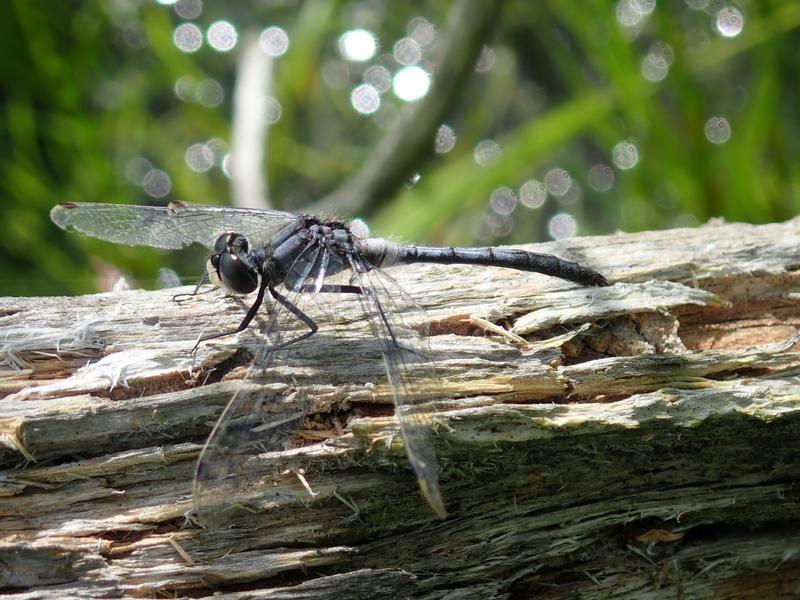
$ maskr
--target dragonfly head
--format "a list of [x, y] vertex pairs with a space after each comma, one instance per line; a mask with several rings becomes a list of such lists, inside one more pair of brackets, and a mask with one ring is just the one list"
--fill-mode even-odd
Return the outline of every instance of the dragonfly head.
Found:
[[220, 235], [216, 241], [214, 247], [215, 253], [211, 255], [205, 268], [210, 279], [214, 284], [239, 294], [249, 294], [257, 288], [259, 279], [257, 271], [250, 263], [247, 257], [249, 246], [245, 237], [237, 233], [231, 232]]

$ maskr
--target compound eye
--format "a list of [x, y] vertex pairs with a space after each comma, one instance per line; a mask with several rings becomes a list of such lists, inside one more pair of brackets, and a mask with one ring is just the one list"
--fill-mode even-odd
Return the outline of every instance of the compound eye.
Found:
[[248, 253], [248, 243], [245, 237], [238, 233], [232, 232], [228, 232], [220, 235], [215, 242], [214, 249], [216, 253], [232, 252], [234, 253], [241, 252]]
[[214, 250], [216, 254], [219, 254], [226, 251], [228, 248], [229, 239], [231, 235], [230, 233], [224, 233], [217, 238], [214, 245]]
[[232, 291], [237, 293], [246, 294], [255, 290], [258, 285], [258, 279], [255, 271], [237, 256], [227, 252], [221, 254], [219, 258], [218, 271], [220, 279], [225, 286]]

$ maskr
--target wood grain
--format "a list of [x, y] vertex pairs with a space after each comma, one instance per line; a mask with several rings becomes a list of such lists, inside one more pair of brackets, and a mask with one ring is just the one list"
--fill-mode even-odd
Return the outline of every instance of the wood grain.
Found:
[[469, 598], [538, 597], [629, 598], [658, 593], [668, 597], [797, 597], [800, 593], [800, 355], [797, 350], [800, 321], [800, 220], [760, 226], [716, 223], [697, 228], [577, 239], [529, 246], [593, 267], [610, 277], [612, 288], [584, 288], [535, 274], [472, 267], [416, 266], [390, 272], [426, 310], [437, 374], [436, 441], [448, 518], [438, 521], [421, 498], [405, 457], [381, 363], [355, 302], [343, 299], [313, 315], [323, 326], [318, 343], [283, 365], [315, 402], [294, 449], [286, 451], [286, 485], [298, 486], [300, 474], [315, 495], [286, 502], [223, 531], [204, 530], [192, 520], [191, 484], [194, 461], [217, 416], [238, 388], [261, 339], [258, 325], [240, 335], [202, 344], [194, 357], [189, 353], [198, 335], [236, 327], [247, 305], [214, 292], [179, 303], [171, 301], [176, 290], [123, 292], [70, 298], [1, 298], [0, 310], [0, 590], [23, 597], [208, 596], [221, 591], [224, 598], [359, 598], [382, 597]]

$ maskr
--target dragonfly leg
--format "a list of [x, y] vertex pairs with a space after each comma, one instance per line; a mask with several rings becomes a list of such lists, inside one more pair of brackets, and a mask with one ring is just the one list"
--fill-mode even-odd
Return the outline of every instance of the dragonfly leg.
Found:
[[424, 360], [428, 358], [425, 354], [418, 352], [413, 348], [406, 347], [398, 341], [392, 328], [382, 305], [378, 298], [370, 288], [363, 288], [363, 293], [373, 300], [384, 326], [390, 337], [394, 346], [400, 350], [413, 354]]
[[309, 328], [309, 331], [299, 335], [297, 337], [281, 343], [272, 348], [273, 351], [294, 344], [310, 337], [318, 331], [318, 326], [312, 319], [296, 306], [287, 298], [270, 286], [269, 291], [275, 301], [280, 303]]
[[[262, 285], [259, 289], [257, 297], [240, 324], [236, 329], [201, 337], [190, 352], [194, 354], [201, 343], [206, 341], [239, 333], [247, 328], [254, 318], [263, 301], [265, 290], [269, 289], [270, 293], [274, 299], [286, 308], [301, 321], [309, 327], [309, 331], [295, 338], [279, 344], [275, 349], [279, 349], [306, 339], [318, 331], [318, 325], [284, 296], [271, 287]], [[347, 285], [341, 286], [323, 285], [320, 292], [336, 292], [362, 294], [364, 290], [357, 286]], [[190, 294], [181, 294], [177, 296], [194, 296], [206, 277], [204, 276], [198, 283], [194, 292]], [[305, 286], [299, 291], [304, 292], [311, 290], [311, 286]]]
[[[298, 291], [305, 293], [336, 294], [355, 294], [368, 296], [374, 299], [383, 322], [395, 346], [406, 351], [396, 339], [380, 303], [371, 290], [364, 288], [359, 285], [333, 285], [325, 283], [318, 290], [310, 285], [304, 285]], [[310, 337], [316, 333], [318, 328], [316, 323], [309, 316], [299, 309], [286, 298], [271, 288], [270, 292], [273, 298], [285, 306], [299, 319], [309, 327], [310, 331], [279, 345], [279, 349]]]
[[[364, 288], [354, 285], [341, 285], [323, 284], [318, 291], [320, 293], [351, 293], [360, 295], [365, 293]], [[304, 285], [298, 290], [304, 293], [314, 293], [315, 290], [314, 286], [308, 285]]]
[[176, 302], [180, 302], [189, 298], [199, 295], [207, 293], [216, 289], [213, 287], [208, 290], [202, 291], [204, 292], [199, 292], [201, 286], [206, 282], [208, 278], [208, 274], [204, 273], [198, 280], [196, 283], [195, 288], [192, 293], [184, 293], [173, 295], [172, 301]]
[[[246, 329], [254, 318], [263, 302], [265, 291], [268, 287], [266, 282], [259, 287], [256, 299], [237, 328], [232, 330], [199, 338], [191, 352], [193, 355], [201, 343], [213, 339], [224, 337], [238, 333]], [[270, 288], [271, 293], [274, 291]]]

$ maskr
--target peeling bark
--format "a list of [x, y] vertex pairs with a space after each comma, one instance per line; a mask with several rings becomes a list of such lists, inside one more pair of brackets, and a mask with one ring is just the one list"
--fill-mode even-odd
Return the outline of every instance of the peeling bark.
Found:
[[202, 344], [194, 357], [189, 353], [198, 335], [236, 327], [247, 305], [213, 292], [176, 304], [174, 291], [136, 291], [69, 298], [2, 298], [0, 311], [0, 589], [26, 597], [195, 596], [301, 598], [349, 597], [500, 598], [511, 596], [625, 598], [661, 593], [666, 597], [797, 597], [800, 593], [800, 399], [798, 339], [800, 320], [800, 220], [770, 225], [713, 224], [699, 228], [587, 238], [530, 246], [596, 268], [616, 284], [608, 288], [584, 288], [535, 274], [467, 267], [417, 266], [391, 272], [427, 311], [437, 374], [436, 442], [449, 518], [438, 521], [421, 498], [406, 460], [381, 362], [368, 345], [368, 330], [353, 299], [335, 298], [334, 308], [311, 315], [322, 324], [318, 342], [276, 369], [288, 369], [315, 403], [294, 448], [281, 455], [290, 468], [281, 475], [286, 486], [311, 490], [223, 531], [204, 530], [192, 520], [191, 484], [194, 461], [215, 420], [242, 381], [261, 338], [258, 325], [240, 335]]

